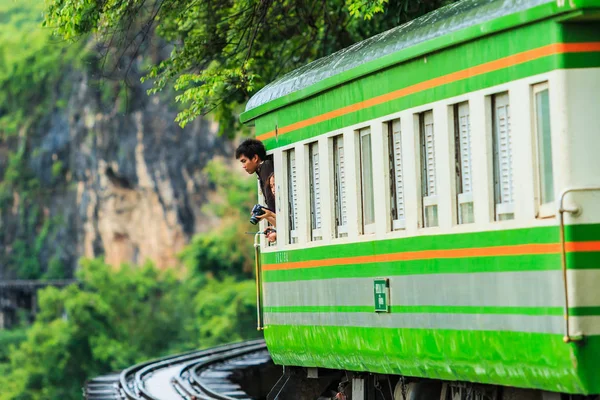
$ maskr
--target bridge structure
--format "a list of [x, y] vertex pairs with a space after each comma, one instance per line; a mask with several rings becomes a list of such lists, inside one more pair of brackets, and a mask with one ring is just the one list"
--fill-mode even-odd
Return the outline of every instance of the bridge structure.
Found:
[[0, 280], [0, 329], [5, 329], [9, 328], [18, 322], [18, 311], [22, 310], [26, 313], [28, 318], [33, 321], [37, 312], [37, 293], [39, 290], [49, 286], [58, 287], [65, 287], [72, 284], [78, 284], [77, 280], [72, 279], [68, 280]]

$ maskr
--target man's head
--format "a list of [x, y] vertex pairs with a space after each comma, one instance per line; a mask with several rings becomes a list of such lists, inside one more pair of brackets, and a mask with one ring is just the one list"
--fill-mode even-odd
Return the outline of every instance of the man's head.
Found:
[[276, 241], [277, 239], [277, 234], [275, 229], [271, 227], [268, 227], [264, 232], [267, 239], [271, 243]]
[[241, 162], [242, 166], [249, 175], [255, 173], [260, 163], [266, 159], [266, 149], [261, 141], [254, 139], [246, 139], [237, 147], [235, 154], [236, 158]]

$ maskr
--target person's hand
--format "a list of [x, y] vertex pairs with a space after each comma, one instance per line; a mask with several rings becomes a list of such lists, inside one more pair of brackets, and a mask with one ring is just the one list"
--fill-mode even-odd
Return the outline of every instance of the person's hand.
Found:
[[271, 218], [275, 219], [276, 218], [276, 214], [273, 212], [265, 208], [263, 208], [264, 214], [257, 216], [257, 219], [261, 220], [261, 221], [265, 219], [268, 220]]

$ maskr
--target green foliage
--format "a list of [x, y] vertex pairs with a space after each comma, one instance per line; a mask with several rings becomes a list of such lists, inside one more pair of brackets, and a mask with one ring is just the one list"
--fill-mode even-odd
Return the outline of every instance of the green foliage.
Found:
[[350, 15], [354, 17], [364, 17], [365, 20], [371, 20], [375, 14], [384, 12], [386, 4], [390, 1], [388, 0], [347, 0], [346, 5], [348, 8]]
[[18, 192], [20, 197], [31, 197], [28, 195], [35, 193], [40, 187], [39, 181], [26, 164], [25, 153], [25, 149], [21, 148], [16, 152], [12, 152], [8, 154], [8, 162], [5, 169], [3, 178], [0, 182], [0, 197], [2, 200], [0, 203], [0, 209], [10, 206], [13, 199], [13, 192]]
[[220, 217], [221, 222], [219, 227], [207, 233], [196, 235], [180, 255], [182, 261], [191, 271], [206, 272], [218, 278], [229, 276], [240, 278], [248, 278], [252, 276], [254, 258], [253, 247], [253, 236], [244, 233], [251, 229], [255, 229], [249, 222], [249, 212], [257, 197], [257, 187], [255, 178], [242, 175], [219, 160], [212, 160], [207, 165], [205, 169], [211, 183], [216, 186], [216, 196], [219, 200], [206, 205], [206, 211]]
[[[222, 128], [232, 135], [236, 131], [232, 121], [240, 106], [255, 92], [284, 73], [434, 9], [453, 0], [329, 0], [325, 1], [303, 0], [262, 1], [248, 0], [209, 1], [163, 0], [119, 0], [100, 2], [75, 2], [71, 0], [53, 0], [48, 5], [45, 24], [54, 28], [56, 33], [71, 40], [93, 32], [108, 43], [118, 43], [136, 53], [140, 45], [139, 41], [129, 39], [137, 32], [140, 37], [147, 37], [154, 27], [157, 33], [175, 47], [166, 60], [153, 60], [145, 78], [153, 82], [152, 94], [170, 85], [180, 92], [176, 100], [186, 106], [175, 119], [183, 126], [201, 114], [215, 110]], [[118, 57], [110, 61], [116, 65], [120, 62]]]
[[[0, 367], [6, 370], [0, 377], [0, 399], [80, 399], [80, 387], [87, 378], [123, 368], [147, 359], [173, 353], [257, 336], [253, 325], [255, 312], [253, 281], [237, 282], [231, 278], [221, 281], [191, 275], [179, 280], [173, 271], [161, 271], [150, 264], [138, 267], [124, 265], [117, 269], [106, 264], [101, 260], [84, 260], [78, 278], [82, 281], [80, 286], [73, 285], [61, 290], [50, 287], [39, 292], [39, 315], [24, 340], [22, 333], [0, 335], [0, 345], [12, 343], [21, 345], [10, 352], [10, 363]], [[4, 358], [0, 352], [0, 364]]]
[[0, 140], [16, 135], [20, 130], [26, 134], [28, 126], [37, 122], [36, 120], [53, 108], [57, 100], [55, 86], [73, 61], [81, 54], [82, 44], [67, 46], [63, 43], [52, 40], [51, 32], [41, 28], [42, 16], [44, 4], [38, 0], [0, 1], [0, 117]]
[[48, 263], [48, 267], [46, 272], [43, 276], [43, 279], [51, 280], [56, 279], [61, 279], [67, 277], [67, 272], [64, 264], [56, 254], [52, 257], [51, 257]]
[[201, 324], [195, 324], [197, 334], [194, 335], [203, 346], [212, 346], [223, 343], [258, 337], [256, 326], [256, 315], [255, 284], [253, 280], [248, 280], [241, 282], [236, 282], [232, 277], [221, 281], [209, 279], [207, 286], [194, 299], [195, 314], [198, 320], [205, 322]]
[[57, 178], [61, 176], [63, 172], [64, 167], [64, 163], [60, 160], [57, 160], [53, 162], [52, 166], [52, 170], [51, 170], [53, 179], [54, 178]]
[[[5, 245], [0, 256], [0, 263], [14, 271], [19, 278], [30, 279], [40, 278], [43, 268], [40, 262], [40, 254], [58, 226], [56, 219], [50, 219], [40, 210], [48, 204], [49, 188], [44, 187], [30, 167], [32, 158], [39, 156], [34, 133], [47, 120], [47, 116], [66, 102], [58, 96], [62, 88], [71, 83], [63, 75], [79, 64], [78, 59], [83, 53], [83, 42], [72, 45], [53, 39], [51, 30], [41, 28], [44, 8], [44, 3], [36, 0], [0, 1], [0, 143], [7, 151], [0, 167], [0, 218], [5, 222], [18, 217], [17, 227], [1, 234]], [[66, 171], [66, 167], [62, 161], [56, 160], [51, 169], [54, 185], [59, 184]], [[54, 264], [52, 276], [60, 278], [58, 264]]]
[[[52, 241], [56, 234], [57, 230], [63, 223], [62, 219], [59, 215], [52, 217], [43, 218], [40, 212], [40, 207], [33, 203], [29, 198], [24, 196], [20, 201], [18, 212], [20, 232], [19, 236], [11, 243], [11, 248], [7, 258], [6, 266], [14, 271], [18, 279], [41, 279], [43, 270], [39, 257], [44, 247], [47, 243]], [[48, 273], [43, 277], [54, 279], [66, 278], [64, 267], [59, 258], [60, 248], [53, 248], [54, 254], [51, 258]], [[31, 238], [35, 238], [32, 242]]]
[[[197, 236], [180, 255], [189, 269], [161, 271], [149, 263], [137, 267], [126, 265], [116, 268], [107, 265], [101, 260], [83, 260], [77, 276], [81, 283], [61, 290], [51, 287], [39, 292], [39, 313], [25, 340], [22, 335], [11, 339], [0, 338], [0, 346], [8, 342], [20, 345], [10, 351], [9, 362], [0, 354], [0, 400], [19, 399], [80, 399], [80, 387], [87, 378], [123, 368], [150, 358], [235, 341], [257, 337], [255, 326], [255, 283], [250, 279], [253, 258], [251, 236], [242, 234], [251, 225], [246, 222], [249, 208], [257, 196], [255, 179], [232, 170], [221, 161], [211, 161], [205, 169], [220, 201], [206, 209], [223, 219], [221, 227], [213, 232]], [[38, 242], [42, 243], [51, 232], [51, 225], [60, 221], [49, 219], [40, 229]], [[54, 259], [45, 277], [52, 277], [63, 267], [59, 259]], [[25, 248], [19, 254], [26, 259]], [[35, 271], [36, 264], [27, 268]]]
[[[215, 231], [195, 236], [189, 245], [182, 252], [180, 257], [185, 264], [190, 267], [195, 269], [199, 272], [208, 272], [213, 276], [219, 278], [230, 276], [244, 278], [248, 278], [252, 276], [253, 255], [253, 249], [250, 235], [245, 235], [237, 225], [229, 223]], [[244, 224], [244, 222], [239, 222], [239, 224]]]
[[29, 244], [25, 240], [17, 239], [12, 243], [11, 264], [16, 270], [17, 276], [20, 279], [36, 279], [40, 277], [41, 273], [41, 267], [36, 255], [32, 255]]
[[17, 328], [19, 329], [7, 330], [0, 330], [0, 364], [8, 361], [8, 357], [10, 350], [14, 347], [18, 345], [26, 339], [26, 328]]
[[218, 200], [208, 204], [206, 209], [221, 218], [226, 218], [239, 222], [242, 215], [247, 215], [258, 197], [256, 177], [253, 174], [250, 178], [241, 168], [230, 167], [222, 161], [217, 159], [213, 159], [207, 165], [204, 171], [207, 175], [209, 180], [216, 188]]
[[10, 375], [0, 379], [0, 386], [4, 389], [0, 395], [0, 399], [25, 398], [72, 399], [79, 398], [81, 385], [88, 376], [125, 367], [146, 358], [161, 354], [168, 348], [168, 338], [175, 336], [180, 326], [173, 322], [178, 314], [177, 288], [179, 284], [172, 273], [159, 271], [151, 265], [135, 268], [124, 266], [112, 272], [111, 267], [98, 260], [84, 261], [79, 277], [82, 281], [82, 287], [71, 286], [63, 290], [49, 288], [39, 292], [40, 311], [37, 320], [28, 332], [26, 341], [10, 355]]

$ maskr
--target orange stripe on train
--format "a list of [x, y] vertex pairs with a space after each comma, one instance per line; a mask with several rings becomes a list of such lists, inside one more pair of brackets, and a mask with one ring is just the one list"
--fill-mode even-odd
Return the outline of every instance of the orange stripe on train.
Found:
[[[267, 264], [263, 265], [263, 270], [267, 271], [336, 266], [355, 264], [362, 264], [382, 262], [403, 261], [426, 260], [430, 259], [484, 257], [524, 255], [549, 254], [558, 254], [560, 251], [560, 243], [550, 243], [548, 244], [528, 244], [509, 246], [500, 246], [481, 248], [451, 249], [449, 250], [430, 250], [363, 256], [336, 258], [275, 264]], [[564, 249], [568, 252], [600, 252], [600, 241], [590, 241], [588, 242], [567, 242]]]

